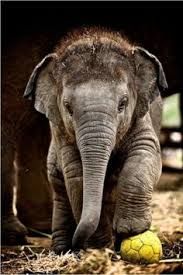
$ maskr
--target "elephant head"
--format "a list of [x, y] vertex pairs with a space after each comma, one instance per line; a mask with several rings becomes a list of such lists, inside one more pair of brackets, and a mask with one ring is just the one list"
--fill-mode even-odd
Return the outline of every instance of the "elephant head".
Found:
[[62, 128], [71, 143], [75, 143], [79, 150], [81, 157], [83, 169], [83, 207], [80, 221], [76, 229], [73, 239], [73, 246], [82, 245], [95, 231], [99, 222], [101, 211], [103, 190], [106, 171], [108, 163], [111, 153], [114, 148], [123, 138], [132, 125], [135, 119], [140, 119], [148, 112], [151, 102], [159, 95], [159, 91], [168, 88], [162, 66], [158, 59], [143, 48], [133, 46], [118, 34], [99, 31], [91, 31], [81, 34], [77, 34], [61, 42], [54, 53], [46, 56], [35, 68], [30, 78], [26, 88], [24, 96], [34, 99], [34, 105], [37, 111], [43, 113], [49, 119], [53, 126]]

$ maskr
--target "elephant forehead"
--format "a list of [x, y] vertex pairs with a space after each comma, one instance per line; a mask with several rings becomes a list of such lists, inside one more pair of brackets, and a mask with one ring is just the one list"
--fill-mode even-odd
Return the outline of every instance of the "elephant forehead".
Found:
[[124, 80], [124, 76], [133, 74], [133, 65], [130, 58], [124, 56], [110, 50], [105, 49], [105, 50], [91, 54], [90, 52], [86, 52], [81, 54], [73, 55], [69, 56], [64, 62], [64, 66], [61, 74], [66, 81], [67, 85], [74, 85], [94, 79], [106, 81], [117, 81]]
[[96, 100], [100, 98], [108, 100], [110, 98], [114, 98], [119, 95], [127, 94], [128, 92], [128, 85], [127, 81], [124, 76], [124, 80], [119, 82], [113, 81], [105, 81], [94, 79], [80, 83], [74, 86], [65, 86], [64, 89], [64, 94], [67, 95], [71, 94], [76, 98], [80, 99], [83, 98], [92, 99], [92, 98]]

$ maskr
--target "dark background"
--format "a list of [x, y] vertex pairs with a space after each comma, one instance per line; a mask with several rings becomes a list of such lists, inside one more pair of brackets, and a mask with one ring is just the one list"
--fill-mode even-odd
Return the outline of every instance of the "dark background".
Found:
[[90, 25], [102, 26], [119, 31], [127, 36], [131, 42], [144, 47], [159, 58], [163, 65], [170, 89], [166, 95], [181, 91], [183, 86], [182, 79], [182, 75], [183, 59], [182, 55], [183, 45], [182, 40], [183, 2], [178, 2], [174, 1], [170, 2], [159, 1], [153, 2], [148, 1], [146, 2], [106, 2], [64, 2], [54, 1], [50, 2], [38, 1], [17, 1], [3, 2], [2, 3], [2, 54], [10, 48], [14, 47], [15, 43], [27, 36], [31, 38], [33, 44], [35, 35], [47, 35], [49, 42], [45, 46], [49, 53], [61, 37], [73, 29], [84, 26], [92, 26]]
[[[99, 25], [109, 27], [118, 30], [122, 30], [129, 35], [129, 32], [132, 39], [136, 40], [137, 35], [140, 42], [141, 38], [136, 32], [140, 29], [144, 28], [144, 33], [146, 29], [150, 30], [158, 27], [161, 32], [168, 32], [172, 34], [172, 39], [182, 33], [182, 11], [183, 3], [174, 1], [170, 2], [117, 2], [57, 2], [36, 1], [30, 2], [13, 1], [11, 2], [2, 2], [2, 28], [3, 42], [7, 43], [19, 38], [19, 37], [28, 33], [34, 33], [42, 31], [48, 31], [57, 32], [61, 35], [74, 28], [90, 25]], [[143, 33], [141, 35], [144, 41]]]

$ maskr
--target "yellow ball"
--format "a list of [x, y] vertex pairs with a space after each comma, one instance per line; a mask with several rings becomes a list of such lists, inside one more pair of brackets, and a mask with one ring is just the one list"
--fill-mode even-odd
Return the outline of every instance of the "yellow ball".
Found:
[[121, 244], [120, 253], [121, 251], [121, 256], [123, 260], [135, 263], [141, 263], [146, 264], [155, 263], [159, 261], [162, 256], [162, 246], [160, 241], [156, 234], [155, 234], [151, 231], [148, 230], [143, 233], [133, 236], [123, 240]]

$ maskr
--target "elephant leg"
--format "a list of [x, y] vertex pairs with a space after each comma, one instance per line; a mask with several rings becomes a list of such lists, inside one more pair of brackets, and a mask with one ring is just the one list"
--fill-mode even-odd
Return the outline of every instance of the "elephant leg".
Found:
[[61, 171], [58, 167], [57, 157], [53, 146], [51, 146], [49, 151], [47, 167], [48, 167], [48, 176], [49, 180], [52, 185], [53, 189], [53, 205], [52, 228], [52, 248], [56, 254], [60, 254], [61, 252], [65, 252], [71, 249], [72, 243], [72, 237], [76, 227], [76, 224], [73, 215], [68, 196], [65, 186], [63, 176]]
[[151, 222], [151, 201], [152, 197], [153, 187], [158, 181], [161, 173], [161, 157], [159, 149], [154, 146], [146, 146], [144, 141], [142, 149], [137, 150], [129, 152], [129, 157], [126, 161], [122, 170], [119, 177], [117, 189], [117, 199], [116, 206], [113, 223], [114, 230], [116, 231], [118, 237], [127, 235], [138, 234], [150, 228]]
[[61, 161], [63, 165], [63, 175], [64, 173], [65, 184], [70, 203], [74, 217], [75, 220], [77, 224], [79, 223], [81, 216], [82, 209], [83, 189], [83, 178], [82, 163], [80, 157], [79, 151], [76, 147], [72, 145], [67, 145], [69, 146], [64, 146], [61, 150], [61, 155], [62, 159]]
[[[76, 224], [78, 224], [80, 220], [82, 208], [83, 184], [82, 165], [79, 153], [77, 149], [72, 145], [65, 145], [60, 148], [56, 150], [57, 147], [52, 142], [49, 153], [48, 158], [49, 171], [53, 171], [54, 171], [56, 165], [58, 171], [62, 170], [63, 174], [59, 171], [59, 179], [61, 179], [59, 184], [54, 183], [56, 179], [56, 177], [51, 176], [50, 180], [53, 184], [53, 186], [61, 186], [58, 188], [54, 187], [55, 193], [54, 205], [53, 228], [53, 245], [54, 249], [57, 253], [63, 250], [62, 245], [59, 244], [63, 238], [65, 234], [69, 234], [68, 238], [69, 240], [68, 242], [70, 249], [73, 235], [76, 228]], [[61, 228], [65, 228], [65, 233], [62, 233]], [[57, 167], [62, 163], [62, 169]], [[52, 167], [54, 168], [51, 168], [51, 163], [53, 164]], [[57, 217], [63, 217], [62, 219]], [[54, 174], [53, 172], [50, 174]], [[62, 178], [64, 177], [64, 181]], [[58, 176], [57, 179], [58, 182]]]
[[2, 164], [2, 185], [1, 192], [2, 190], [1, 200], [1, 204], [2, 226], [2, 234], [1, 243], [8, 245], [25, 244], [26, 242], [25, 235], [28, 233], [25, 227], [13, 213], [13, 189], [15, 186], [15, 175], [14, 166], [13, 161], [14, 163], [14, 157], [15, 153], [14, 146], [2, 132], [2, 144], [1, 148]]
[[28, 227], [36, 229], [42, 231], [51, 231], [52, 203], [52, 193], [51, 186], [48, 180], [47, 175], [47, 169], [46, 164], [49, 145], [50, 141], [49, 132], [49, 126], [47, 120], [42, 118], [37, 117], [32, 121], [30, 122], [29, 127], [25, 126], [22, 132], [17, 141], [16, 168], [16, 177], [18, 189], [17, 190], [17, 210], [19, 219]]

